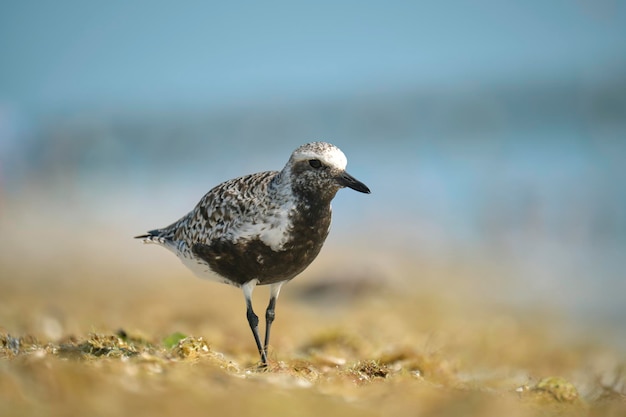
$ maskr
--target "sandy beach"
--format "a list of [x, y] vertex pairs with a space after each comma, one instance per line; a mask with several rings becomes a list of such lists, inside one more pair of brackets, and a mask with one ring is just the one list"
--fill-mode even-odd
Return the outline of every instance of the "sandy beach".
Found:
[[[20, 236], [19, 230], [37, 230], [36, 223], [26, 227], [29, 211], [10, 207], [3, 218], [4, 244], [0, 278], [0, 402], [5, 416], [140, 415], [338, 415], [344, 416], [447, 415], [621, 415], [626, 411], [624, 354], [600, 327], [591, 332], [567, 321], [548, 305], [519, 307], [486, 301], [479, 293], [498, 278], [499, 268], [465, 259], [439, 263], [400, 253], [367, 253], [373, 240], [346, 245], [342, 239], [332, 240], [310, 268], [285, 287], [277, 312], [268, 370], [257, 369], [258, 356], [245, 317], [244, 301], [239, 289], [197, 279], [164, 250], [133, 241], [126, 230], [83, 228], [61, 246], [49, 245], [49, 238], [69, 233], [63, 225], [48, 223], [45, 235]], [[260, 286], [255, 293], [255, 310], [264, 311], [269, 291]]]

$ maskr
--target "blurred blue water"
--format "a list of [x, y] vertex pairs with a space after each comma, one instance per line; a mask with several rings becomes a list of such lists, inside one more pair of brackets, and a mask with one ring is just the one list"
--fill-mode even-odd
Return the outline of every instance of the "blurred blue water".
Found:
[[[590, 92], [580, 93], [578, 84], [547, 88], [541, 85], [532, 89], [504, 86], [489, 86], [456, 94], [414, 91], [366, 97], [355, 95], [336, 100], [293, 103], [235, 109], [167, 113], [114, 113], [87, 111], [52, 116], [34, 123], [20, 138], [3, 149], [5, 199], [31, 186], [60, 190], [58, 194], [83, 192], [98, 204], [106, 204], [108, 192], [127, 190], [145, 196], [174, 193], [193, 198], [188, 206], [213, 185], [225, 179], [249, 172], [281, 168], [292, 149], [305, 141], [326, 139], [342, 147], [349, 157], [349, 170], [375, 190], [372, 199], [365, 204], [357, 199], [346, 204], [362, 206], [350, 214], [352, 220], [340, 223], [335, 228], [346, 233], [356, 225], [373, 221], [370, 227], [414, 244], [427, 253], [440, 254], [459, 247], [476, 247], [522, 259], [544, 243], [555, 246], [553, 264], [580, 263], [589, 258], [602, 274], [604, 286], [622, 285], [620, 250], [626, 245], [626, 171], [623, 167], [626, 145], [626, 100], [620, 90], [626, 81], [619, 77]], [[177, 199], [164, 198], [166, 204], [176, 204]], [[346, 194], [342, 199], [356, 198]]]

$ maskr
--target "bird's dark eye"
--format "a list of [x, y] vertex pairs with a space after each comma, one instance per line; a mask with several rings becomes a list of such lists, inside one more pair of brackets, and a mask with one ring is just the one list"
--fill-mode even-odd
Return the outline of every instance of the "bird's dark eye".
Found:
[[312, 159], [310, 160], [309, 161], [309, 165], [314, 168], [317, 169], [321, 167], [322, 165], [321, 161], [317, 159]]

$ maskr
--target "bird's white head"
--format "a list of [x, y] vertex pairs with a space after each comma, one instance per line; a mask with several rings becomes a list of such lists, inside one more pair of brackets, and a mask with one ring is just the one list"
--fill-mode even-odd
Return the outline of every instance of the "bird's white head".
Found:
[[324, 166], [340, 170], [345, 170], [347, 163], [347, 159], [344, 153], [337, 147], [329, 143], [323, 142], [313, 142], [301, 146], [294, 151], [292, 155], [293, 161], [305, 161], [318, 159]]

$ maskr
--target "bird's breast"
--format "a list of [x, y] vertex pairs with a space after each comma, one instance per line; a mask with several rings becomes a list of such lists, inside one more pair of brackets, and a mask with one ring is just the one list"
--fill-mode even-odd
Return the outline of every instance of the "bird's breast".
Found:
[[195, 244], [192, 248], [194, 255], [208, 263], [212, 271], [240, 285], [252, 279], [258, 279], [260, 284], [267, 284], [291, 279], [304, 270], [318, 255], [329, 232], [331, 218], [330, 205], [321, 211], [320, 207], [298, 208], [285, 212], [287, 216], [275, 215], [273, 220], [269, 218], [261, 224], [250, 225], [246, 231], [245, 237], [234, 239], [220, 239], [204, 244]]

